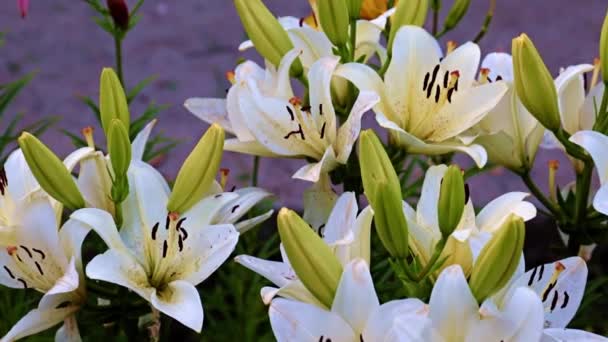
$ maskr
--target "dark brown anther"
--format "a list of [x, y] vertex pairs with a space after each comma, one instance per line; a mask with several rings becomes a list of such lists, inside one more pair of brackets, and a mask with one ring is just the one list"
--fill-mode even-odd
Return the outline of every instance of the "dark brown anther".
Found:
[[179, 251], [180, 253], [183, 249], [183, 240], [181, 234], [178, 238], [178, 245]]
[[5, 189], [7, 188], [8, 184], [8, 180], [6, 174], [6, 172], [4, 168], [1, 168], [0, 171], [0, 192], [3, 197], [5, 193]]
[[15, 277], [11, 271], [7, 266], [3, 266], [3, 267], [8, 274], [12, 279], [15, 279]]
[[46, 259], [44, 258], [46, 257], [44, 252], [38, 249], [34, 248], [31, 249], [36, 253], [38, 253], [41, 257], [42, 260]]
[[310, 112], [311, 108], [311, 106], [307, 105], [302, 107], [301, 106], [301, 110], [306, 112]]
[[322, 115], [323, 115], [323, 106], [320, 102], [319, 107], [319, 114]]
[[166, 220], [165, 229], [168, 230], [169, 230], [170, 224], [170, 217], [171, 216], [167, 215]]
[[188, 237], [188, 233], [187, 233], [186, 229], [180, 227], [180, 232], [181, 232], [183, 236], [183, 240], [185, 241]]
[[167, 254], [168, 246], [166, 239], [163, 243], [163, 248], [162, 257], [165, 258]]
[[298, 130], [289, 132], [288, 134], [284, 136], [284, 139], [289, 139], [291, 135], [296, 134], [300, 134], [302, 140], [306, 140], [305, 139], [304, 133], [300, 124], [298, 124]]
[[158, 222], [153, 226], [151, 234], [152, 240], [156, 240], [156, 235], [158, 230], [159, 224]]
[[290, 116], [291, 121], [294, 121], [295, 117], [294, 118], [294, 114], [292, 110], [289, 106], [286, 106], [286, 108]]
[[429, 79], [430, 75], [430, 74], [428, 71], [425, 75], [423, 83], [423, 91], [426, 91], [427, 89]]
[[465, 198], [465, 203], [467, 203], [468, 202], [470, 197], [470, 193], [469, 184], [467, 183], [466, 182], [464, 186]]
[[178, 232], [181, 228], [182, 223], [186, 220], [186, 217], [182, 217], [184, 218], [181, 218], [178, 222], [176, 226], [176, 230], [178, 230]]
[[436, 87], [435, 98], [435, 102], [437, 103], [439, 102], [440, 94], [440, 87], [438, 84]]
[[562, 309], [564, 309], [567, 305], [569, 301], [569, 296], [567, 292], [568, 291], [564, 291], [564, 299], [562, 305], [559, 307]]
[[26, 247], [22, 245], [19, 246], [19, 247], [26, 251], [26, 252], [30, 258], [33, 258], [33, 256], [29, 249]]
[[322, 126], [320, 134], [320, 138], [323, 139], [324, 137], [326, 125], [326, 122], [324, 122]]
[[39, 263], [36, 260], [35, 264], [39, 272], [43, 277], [44, 275], [44, 273]]
[[445, 74], [444, 75], [443, 84], [443, 88], [447, 88], [448, 87], [449, 73], [450, 75], [449, 71], [446, 70]]
[[438, 63], [433, 70], [432, 75], [432, 77], [428, 88], [427, 89], [427, 98], [430, 98], [437, 76], [440, 66]]
[[240, 205], [236, 205], [232, 207], [231, 212], [232, 213], [234, 213], [236, 210], [237, 209], [241, 206]]
[[447, 99], [450, 104], [451, 102], [451, 98], [454, 91], [454, 88], [450, 88], [448, 91], [447, 95]]
[[24, 280], [20, 278], [17, 278], [17, 282], [18, 281], [22, 284], [24, 289], [27, 289], [28, 287], [27, 282]]

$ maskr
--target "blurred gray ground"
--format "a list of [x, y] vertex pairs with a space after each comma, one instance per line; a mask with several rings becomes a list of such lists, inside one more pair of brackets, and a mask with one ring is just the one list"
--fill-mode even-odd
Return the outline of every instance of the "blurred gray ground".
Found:
[[[141, 10], [142, 20], [125, 42], [125, 79], [129, 86], [150, 75], [157, 75], [157, 79], [144, 93], [134, 107], [133, 115], [139, 115], [149, 100], [172, 106], [161, 114], [156, 132], [163, 131], [169, 136], [185, 141], [168, 156], [161, 170], [169, 177], [174, 177], [181, 163], [207, 126], [187, 112], [182, 106], [185, 99], [195, 96], [223, 96], [229, 84], [224, 77], [225, 71], [233, 69], [239, 54], [236, 48], [244, 35], [231, 0], [190, 0], [172, 1], [148, 0]], [[63, 128], [76, 132], [95, 121], [88, 109], [77, 99], [77, 95], [97, 96], [99, 74], [103, 66], [114, 66], [112, 40], [92, 22], [93, 12], [80, 0], [55, 0], [31, 1], [30, 13], [26, 20], [20, 20], [15, 0], [3, 0], [0, 10], [0, 31], [7, 31], [6, 44], [0, 50], [0, 84], [15, 79], [28, 72], [37, 71], [35, 79], [9, 108], [9, 113], [24, 112], [28, 123], [51, 114], [64, 117], [55, 129], [45, 134], [43, 140], [62, 156], [72, 150], [71, 141], [57, 130]], [[523, 31], [531, 36], [552, 71], [556, 73], [560, 66], [579, 63], [590, 63], [598, 54], [599, 33], [608, 2], [600, 0], [498, 0], [495, 17], [487, 37], [481, 43], [483, 54], [494, 51], [510, 51], [511, 39]], [[265, 159], [261, 161], [260, 184], [279, 196], [278, 204], [299, 208], [301, 195], [308, 183], [290, 179], [291, 174], [304, 162]], [[489, 174], [475, 177], [471, 182], [471, 191], [477, 203], [482, 204], [504, 192], [525, 189], [520, 180], [504, 170], [497, 170]], [[464, 24], [445, 38], [462, 43], [476, 36], [490, 1], [475, 0]], [[558, 152], [541, 152], [533, 175], [546, 188], [547, 160], [558, 158], [563, 166], [559, 173], [559, 181], [562, 186], [572, 179], [567, 160]], [[252, 157], [227, 152], [222, 165], [231, 169], [231, 183], [241, 186], [245, 183], [239, 180], [252, 167]], [[267, 5], [278, 15], [304, 16], [309, 12], [307, 0], [266, 0]], [[458, 162], [469, 164], [467, 158], [458, 158]], [[98, 131], [95, 138], [102, 139], [102, 134]], [[444, 1], [446, 8], [452, 2]]]

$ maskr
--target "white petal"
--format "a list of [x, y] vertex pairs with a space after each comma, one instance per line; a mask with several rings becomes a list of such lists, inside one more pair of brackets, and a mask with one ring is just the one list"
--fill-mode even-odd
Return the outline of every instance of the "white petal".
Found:
[[200, 333], [202, 329], [204, 316], [203, 309], [199, 294], [196, 288], [189, 282], [177, 280], [170, 283], [165, 288], [160, 291], [152, 293], [150, 301], [153, 306], [162, 312], [178, 321], [193, 330]]
[[228, 117], [227, 106], [226, 99], [220, 98], [190, 98], [185, 101], [184, 106], [187, 110], [198, 118], [210, 124], [216, 123], [223, 127], [228, 132], [234, 134], [231, 123]]
[[197, 285], [208, 277], [226, 261], [234, 249], [238, 241], [239, 235], [232, 225], [225, 224], [223, 225], [215, 225], [204, 227], [200, 227], [190, 230], [188, 240], [192, 239], [185, 248], [182, 253], [184, 256], [183, 262], [187, 264], [179, 266], [191, 269], [185, 275], [184, 279], [195, 285]]
[[345, 78], [351, 82], [361, 91], [370, 91], [376, 93], [380, 98], [380, 102], [376, 105], [374, 109], [376, 113], [380, 112], [386, 114], [388, 117], [396, 119], [391, 103], [386, 91], [384, 83], [376, 71], [365, 65], [358, 63], [347, 63], [337, 67], [334, 73], [334, 75]]
[[287, 264], [283, 262], [274, 261], [261, 259], [256, 257], [245, 255], [239, 255], [233, 260], [243, 266], [257, 273], [270, 281], [279, 287], [283, 287], [293, 280], [297, 278], [293, 269]]
[[224, 145], [224, 150], [234, 152], [247, 154], [259, 156], [264, 157], [276, 157], [280, 155], [269, 150], [263, 145], [256, 141], [240, 141], [235, 138], [233, 139], [226, 139]]
[[346, 192], [341, 195], [336, 202], [328, 219], [322, 234], [325, 242], [329, 245], [340, 244], [346, 244], [351, 243], [354, 239], [354, 235], [352, 230], [357, 217], [358, 207], [354, 192]]
[[331, 146], [327, 148], [321, 160], [317, 163], [308, 164], [302, 167], [293, 174], [292, 178], [315, 182], [319, 181], [321, 174], [326, 173], [335, 169], [338, 165], [333, 148]]
[[74, 258], [76, 269], [81, 276], [81, 282], [84, 282], [84, 278], [82, 264], [81, 250], [82, 244], [91, 229], [88, 225], [84, 224], [80, 221], [70, 219], [64, 223], [59, 233], [60, 242], [65, 254], [69, 258]]
[[523, 200], [530, 194], [522, 192], [512, 192], [502, 195], [493, 200], [484, 207], [479, 213], [476, 218], [476, 223], [478, 228], [483, 231], [489, 232], [493, 232], [500, 228], [506, 219], [512, 214], [518, 215], [525, 221], [530, 220], [536, 216], [536, 209], [534, 205]]
[[[396, 117], [391, 117], [390, 113], [385, 113], [391, 119], [398, 123], [400, 127], [405, 127], [405, 123], [414, 122], [413, 114], [408, 112], [407, 108], [420, 107], [425, 101], [419, 101], [417, 92], [422, 91], [423, 80], [427, 71], [432, 71], [434, 66], [438, 64], [442, 53], [437, 40], [430, 34], [422, 28], [414, 26], [404, 26], [398, 30], [393, 42], [392, 59], [384, 77], [387, 95], [392, 107], [396, 112]], [[417, 108], [425, 113], [425, 109]]]
[[598, 132], [592, 131], [580, 131], [571, 136], [569, 140], [572, 142], [577, 144], [586, 150], [592, 157], [598, 172], [599, 177], [602, 184], [608, 182], [608, 154], [606, 154], [606, 148], [608, 148], [608, 137]]
[[262, 188], [252, 187], [248, 187], [233, 191], [238, 197], [228, 203], [216, 214], [211, 222], [214, 224], [225, 223], [234, 223], [249, 211], [262, 200], [273, 195]]
[[85, 209], [80, 209], [71, 214], [70, 219], [78, 221], [88, 226], [95, 231], [97, 235], [99, 235], [109, 248], [123, 250], [126, 248], [119, 235], [112, 216], [108, 213], [102, 210], [94, 208], [83, 208]]
[[[129, 180], [132, 186], [128, 197], [133, 197], [131, 201], [136, 199], [139, 218], [144, 227], [151, 228], [157, 222], [164, 222], [167, 214], [166, 208], [169, 192], [169, 188], [165, 180], [159, 172], [150, 165], [143, 162], [133, 161], [130, 166], [128, 174]], [[123, 227], [129, 227], [129, 229], [139, 229], [139, 227], [134, 227], [130, 228], [129, 225], [135, 220], [128, 217], [136, 214], [131, 211], [135, 208], [123, 208], [124, 216], [124, 222]], [[127, 202], [131, 200], [127, 198]]]
[[600, 188], [595, 195], [593, 201], [593, 206], [597, 211], [606, 215], [608, 215], [608, 184], [604, 184], [604, 185], [600, 187]]
[[433, 326], [445, 339], [452, 341], [461, 341], [465, 338], [466, 331], [463, 327], [463, 322], [467, 322], [478, 314], [478, 305], [470, 290], [461, 268], [459, 265], [452, 265], [443, 270], [433, 288], [429, 303], [430, 309], [429, 316], [432, 320]]
[[63, 162], [70, 173], [81, 160], [90, 156], [95, 152], [93, 148], [89, 147], [83, 147], [76, 150], [71, 153], [65, 158]]
[[432, 166], [427, 170], [422, 187], [420, 198], [417, 207], [417, 222], [423, 226], [438, 231], [439, 226], [437, 208], [441, 184], [444, 175], [447, 170], [447, 166], [443, 165], [435, 165], [437, 166]]
[[79, 173], [77, 181], [78, 188], [86, 201], [86, 206], [105, 210], [114, 214], [114, 204], [111, 199], [111, 192], [112, 182], [109, 170], [110, 166], [105, 156], [100, 152], [96, 152], [85, 159], [81, 160]]
[[299, 28], [294, 28], [288, 31], [288, 35], [293, 43], [294, 47], [302, 52], [300, 60], [305, 68], [310, 68], [313, 63], [323, 57], [332, 56], [332, 44], [324, 33], [308, 27], [297, 27]]
[[284, 299], [276, 299], [272, 301], [269, 310], [269, 315], [271, 324], [275, 337], [279, 342], [300, 341], [308, 341], [329, 340], [337, 342], [350, 342], [355, 341], [356, 336], [350, 326], [338, 315], [332, 312], [329, 312], [312, 305]]
[[8, 185], [6, 189], [7, 193], [11, 196], [14, 201], [19, 201], [23, 199], [32, 192], [40, 188], [27, 163], [21, 149], [17, 149], [10, 154], [5, 163], [4, 167], [8, 181]]
[[307, 222], [317, 231], [322, 225], [326, 224], [328, 218], [338, 196], [331, 187], [329, 175], [325, 174], [322, 174], [317, 182], [312, 186], [304, 191], [303, 199], [304, 209], [303, 219]]
[[368, 266], [364, 260], [360, 259], [355, 259], [345, 267], [334, 298], [331, 311], [337, 313], [348, 322], [355, 331], [363, 331], [370, 314], [380, 306], [378, 298], [376, 294], [373, 281]]
[[[234, 207], [233, 202], [238, 199], [238, 194], [231, 192], [226, 192], [217, 194], [210, 196], [204, 198], [192, 206], [187, 212], [180, 215], [188, 220], [184, 221], [187, 223], [190, 229], [202, 229], [206, 226], [212, 224], [216, 221], [215, 218], [219, 216], [221, 212], [225, 207], [230, 206], [229, 211]], [[232, 223], [230, 222], [217, 222], [220, 223]]]
[[[543, 303], [545, 310], [545, 327], [562, 328], [566, 326], [574, 316], [581, 302], [583, 295], [587, 277], [587, 267], [583, 259], [579, 257], [570, 257], [553, 263], [541, 265], [527, 272], [513, 283], [511, 287], [511, 292], [516, 288], [522, 286], [529, 286], [539, 295]], [[563, 268], [556, 281], [552, 277], [556, 272]]]
[[263, 295], [262, 299], [265, 304], [269, 305], [274, 297], [277, 296], [285, 298], [294, 300], [299, 302], [311, 304], [322, 309], [327, 307], [319, 301], [299, 280], [295, 280], [282, 287], [277, 291], [273, 293], [267, 290]]
[[329, 57], [324, 57], [318, 60], [312, 65], [308, 74], [309, 83], [314, 86], [310, 88], [310, 98], [311, 114], [315, 119], [319, 128], [325, 121], [326, 127], [326, 138], [331, 142], [335, 140], [336, 132], [336, 119], [335, 112], [332, 100], [331, 89], [331, 85], [332, 75], [339, 62], [339, 58], [334, 56]]
[[365, 328], [362, 332], [361, 336], [364, 341], [404, 341], [414, 342], [431, 341], [435, 341], [438, 339], [432, 339], [430, 335], [432, 329], [430, 320], [427, 316], [428, 312], [427, 306], [421, 301], [417, 299], [406, 299], [404, 300], [393, 300], [382, 305], [372, 312], [370, 314]]
[[505, 82], [513, 82], [514, 78], [513, 73], [513, 67], [512, 58], [510, 54], [506, 53], [498, 52], [487, 54], [481, 64], [481, 67], [489, 69], [490, 72], [488, 76], [493, 82], [499, 75]]
[[64, 274], [58, 279], [56, 281], [53, 287], [46, 292], [47, 295], [61, 294], [62, 293], [70, 292], [77, 289], [79, 286], [79, 274], [76, 268], [75, 262], [76, 262], [75, 258], [72, 258], [67, 266]]
[[157, 119], [153, 119], [139, 132], [135, 138], [132, 143], [132, 160], [142, 160], [145, 150], [145, 148], [152, 130], [157, 122]]
[[541, 342], [604, 342], [608, 341], [608, 339], [605, 337], [585, 331], [581, 330], [560, 328], [550, 328], [548, 329], [544, 329], [542, 338]]
[[595, 87], [593, 87], [587, 95], [581, 109], [579, 121], [579, 130], [591, 130], [596, 120], [596, 109], [601, 103], [603, 95], [605, 88], [603, 82], [599, 82]]
[[369, 266], [370, 262], [370, 244], [371, 226], [373, 215], [373, 211], [369, 205], [360, 213], [351, 229], [354, 239], [353, 241], [346, 245], [339, 245], [335, 246], [334, 252], [343, 265], [356, 258], [362, 258]]
[[555, 84], [558, 95], [560, 114], [563, 128], [572, 135], [580, 129], [580, 113], [585, 97], [585, 91], [583, 77], [582, 75], [586, 72], [593, 70], [593, 66], [588, 64], [580, 64], [582, 65], [571, 66], [565, 69], [555, 80]]
[[101, 280], [119, 285], [127, 288], [133, 291], [145, 299], [149, 301], [152, 294], [155, 290], [149, 283], [147, 275], [145, 271], [135, 258], [126, 251], [121, 251], [114, 249], [110, 249], [104, 253], [93, 258], [86, 266], [86, 275], [90, 278], [96, 280]]
[[443, 105], [437, 114], [432, 117], [428, 122], [428, 129], [433, 134], [427, 139], [431, 141], [440, 142], [449, 139], [463, 132], [479, 122], [487, 113], [495, 107], [506, 93], [508, 89], [504, 82], [497, 82], [478, 86], [465, 90], [461, 93], [455, 93], [460, 96], [454, 96], [451, 103]]
[[266, 212], [265, 213], [247, 220], [243, 220], [235, 224], [235, 227], [237, 231], [241, 234], [242, 234], [259, 225], [272, 217], [274, 210], [270, 210]]
[[459, 88], [459, 91], [468, 88], [473, 84], [475, 75], [476, 75], [480, 60], [481, 54], [479, 46], [472, 42], [467, 42], [457, 47], [453, 52], [446, 55], [441, 64], [442, 69], [445, 69], [451, 71], [458, 71], [460, 75], [458, 81], [462, 88]]
[[338, 154], [337, 159], [341, 164], [345, 164], [350, 156], [353, 146], [359, 135], [361, 128], [361, 120], [363, 115], [379, 102], [379, 96], [373, 92], [365, 91], [360, 92], [347, 120], [339, 129], [336, 142], [333, 144]]
[[78, 310], [78, 306], [69, 306], [67, 307], [58, 309], [52, 308], [39, 308], [32, 310], [18, 321], [5, 336], [0, 339], [0, 342], [9, 342], [39, 333], [52, 327], [58, 324]]

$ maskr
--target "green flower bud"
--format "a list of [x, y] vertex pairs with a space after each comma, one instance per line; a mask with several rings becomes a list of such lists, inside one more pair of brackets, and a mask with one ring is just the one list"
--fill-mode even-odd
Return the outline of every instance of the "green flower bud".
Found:
[[85, 207], [85, 201], [76, 184], [71, 174], [63, 163], [53, 152], [34, 136], [26, 132], [21, 134], [18, 140], [19, 145], [22, 150], [28, 165], [34, 176], [44, 191], [49, 195], [70, 209], [74, 210]]
[[281, 240], [290, 263], [299, 279], [312, 294], [323, 304], [329, 309], [332, 305], [336, 290], [338, 286], [343, 269], [341, 264], [330, 248], [313, 230], [307, 223], [294, 212], [286, 208], [282, 208], [277, 216], [278, 228]]
[[456, 264], [460, 265], [465, 277], [469, 276], [471, 272], [473, 261], [473, 256], [468, 241], [461, 242], [452, 236], [449, 236], [438, 260], [443, 260], [443, 263], [435, 273], [437, 277], [443, 269]]
[[[244, 28], [248, 36], [253, 43], [256, 49], [263, 57], [274, 65], [278, 67], [283, 56], [288, 52], [294, 48], [293, 44], [286, 32], [275, 17], [262, 2], [261, 0], [234, 0], [235, 6]], [[291, 66], [291, 75], [297, 77], [303, 73], [303, 69], [301, 63], [298, 58]]]
[[391, 18], [391, 25], [388, 45], [389, 53], [390, 54], [392, 50], [392, 44], [397, 32], [402, 26], [411, 25], [420, 26], [424, 25], [429, 7], [429, 0], [412, 0], [408, 1], [401, 1], [397, 4], [395, 12]]
[[468, 10], [470, 4], [470, 0], [455, 0], [450, 10], [447, 15], [446, 19], [444, 23], [444, 31], [448, 31], [454, 28], [461, 20]]
[[514, 74], [514, 83], [517, 94], [521, 101], [531, 114], [546, 128], [554, 132], [559, 130], [561, 124], [558, 105], [557, 94], [553, 79], [550, 73], [532, 42], [526, 34], [522, 34], [512, 41], [512, 50]]
[[101, 74], [100, 83], [100, 95], [99, 106], [102, 126], [107, 136], [109, 127], [113, 119], [119, 119], [128, 131], [129, 131], [130, 120], [129, 109], [123, 88], [114, 70], [110, 68], [104, 68]]
[[356, 20], [360, 18], [361, 7], [362, 5], [363, 0], [346, 0], [346, 1], [348, 8], [349, 16], [351, 20]]
[[345, 46], [349, 38], [349, 10], [346, 3], [346, 0], [323, 0], [317, 2], [320, 23], [324, 32], [332, 43], [336, 46]]
[[607, 14], [602, 27], [600, 41], [600, 57], [602, 76], [604, 83], [608, 82], [608, 12]]
[[438, 212], [438, 221], [440, 230], [444, 239], [447, 239], [458, 225], [461, 219], [464, 210], [466, 198], [464, 180], [462, 174], [462, 172], [458, 166], [452, 165], [447, 170], [443, 177], [440, 189], [439, 199], [437, 208]]
[[217, 124], [213, 124], [203, 136], [187, 158], [183, 164], [178, 174], [171, 194], [168, 200], [167, 208], [169, 212], [184, 213], [200, 200], [208, 191], [219, 169], [224, 143], [224, 138], [225, 134], [223, 128]]
[[359, 143], [359, 152], [362, 181], [366, 196], [374, 212], [374, 219], [377, 232], [384, 246], [393, 257], [404, 258], [408, 256], [408, 226], [403, 213], [402, 204], [401, 189], [398, 177], [381, 142], [372, 130], [367, 130], [361, 133]]
[[113, 119], [110, 125], [107, 139], [108, 141], [108, 151], [115, 177], [117, 178], [126, 176], [131, 160], [131, 144], [127, 130], [120, 120], [116, 119]]
[[525, 225], [523, 219], [511, 213], [511, 215], [502, 226], [486, 244], [481, 251], [472, 269], [469, 284], [472, 292], [479, 303], [498, 291], [506, 285], [516, 270], [522, 254], [525, 234]]

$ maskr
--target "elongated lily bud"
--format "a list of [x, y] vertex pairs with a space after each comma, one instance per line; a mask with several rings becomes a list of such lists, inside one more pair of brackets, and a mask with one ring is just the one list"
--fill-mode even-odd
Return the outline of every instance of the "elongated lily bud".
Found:
[[441, 185], [438, 206], [438, 218], [440, 230], [444, 239], [448, 238], [460, 222], [464, 210], [466, 198], [464, 180], [462, 174], [462, 172], [458, 166], [452, 165], [447, 170], [443, 177]]
[[512, 214], [484, 247], [481, 251], [472, 269], [469, 284], [472, 292], [479, 303], [505, 286], [516, 270], [522, 254], [525, 234], [525, 225], [522, 218]]
[[28, 165], [34, 176], [42, 188], [49, 195], [70, 209], [74, 210], [85, 207], [85, 201], [76, 184], [71, 174], [63, 163], [53, 152], [34, 136], [24, 131], [18, 140], [19, 145], [22, 150]]
[[[248, 36], [253, 43], [256, 49], [263, 57], [274, 65], [278, 67], [283, 56], [295, 47], [293, 45], [286, 32], [275, 17], [262, 2], [261, 0], [234, 0], [235, 6], [244, 28]], [[290, 71], [292, 76], [297, 76], [301, 75], [303, 71], [301, 63], [298, 58], [292, 65]]]
[[391, 28], [388, 45], [389, 53], [392, 51], [392, 44], [398, 30], [402, 27], [408, 25], [422, 26], [425, 22], [429, 6], [429, 0], [410, 0], [408, 1], [401, 1], [397, 4], [395, 12], [391, 18]]
[[114, 181], [112, 187], [111, 194], [113, 201], [120, 203], [128, 196], [129, 189], [127, 173], [131, 159], [131, 145], [128, 133], [121, 121], [117, 119], [113, 119], [110, 125], [107, 140], [108, 138], [108, 151], [114, 173]]
[[129, 26], [129, 11], [126, 2], [123, 0], [107, 0], [108, 9], [113, 20], [116, 26], [123, 30], [127, 30]]
[[346, 0], [346, 1], [348, 8], [349, 16], [351, 20], [356, 20], [360, 18], [361, 7], [362, 5], [363, 0]]
[[124, 90], [114, 70], [110, 68], [104, 68], [101, 74], [100, 83], [100, 97], [99, 104], [102, 126], [106, 135], [107, 136], [110, 125], [113, 119], [119, 119], [129, 132], [130, 118], [128, 106]]
[[217, 124], [213, 124], [202, 137], [183, 164], [177, 176], [173, 190], [168, 200], [167, 208], [169, 212], [184, 213], [200, 200], [210, 187], [215, 177], [218, 172], [221, 161], [225, 134], [223, 128]]
[[608, 13], [607, 13], [603, 24], [601, 33], [600, 42], [600, 57], [602, 77], [604, 82], [607, 83], [608, 81]]
[[349, 36], [348, 30], [349, 28], [349, 10], [346, 3], [347, 0], [322, 0], [317, 3], [321, 26], [324, 32], [332, 43], [337, 46], [344, 46], [348, 42]]
[[337, 258], [333, 253], [330, 247], [318, 236], [308, 224], [293, 211], [283, 207], [278, 214], [278, 228], [281, 240], [290, 263], [296, 274], [300, 280], [313, 295], [328, 308], [331, 307], [340, 278], [342, 274], [342, 266]]
[[384, 246], [393, 257], [404, 258], [408, 256], [408, 228], [402, 208], [401, 188], [398, 177], [382, 144], [373, 131], [367, 130], [361, 133], [359, 144], [359, 151], [362, 181], [366, 196], [374, 212], [374, 219], [377, 232]]
[[448, 31], [454, 28], [461, 20], [468, 10], [470, 4], [470, 0], [455, 0], [448, 14], [444, 23], [444, 31]]
[[512, 41], [512, 48], [515, 88], [518, 96], [524, 105], [533, 116], [545, 127], [554, 132], [560, 129], [561, 124], [557, 99], [557, 94], [553, 79], [537, 50], [532, 42], [526, 34], [522, 34]]

